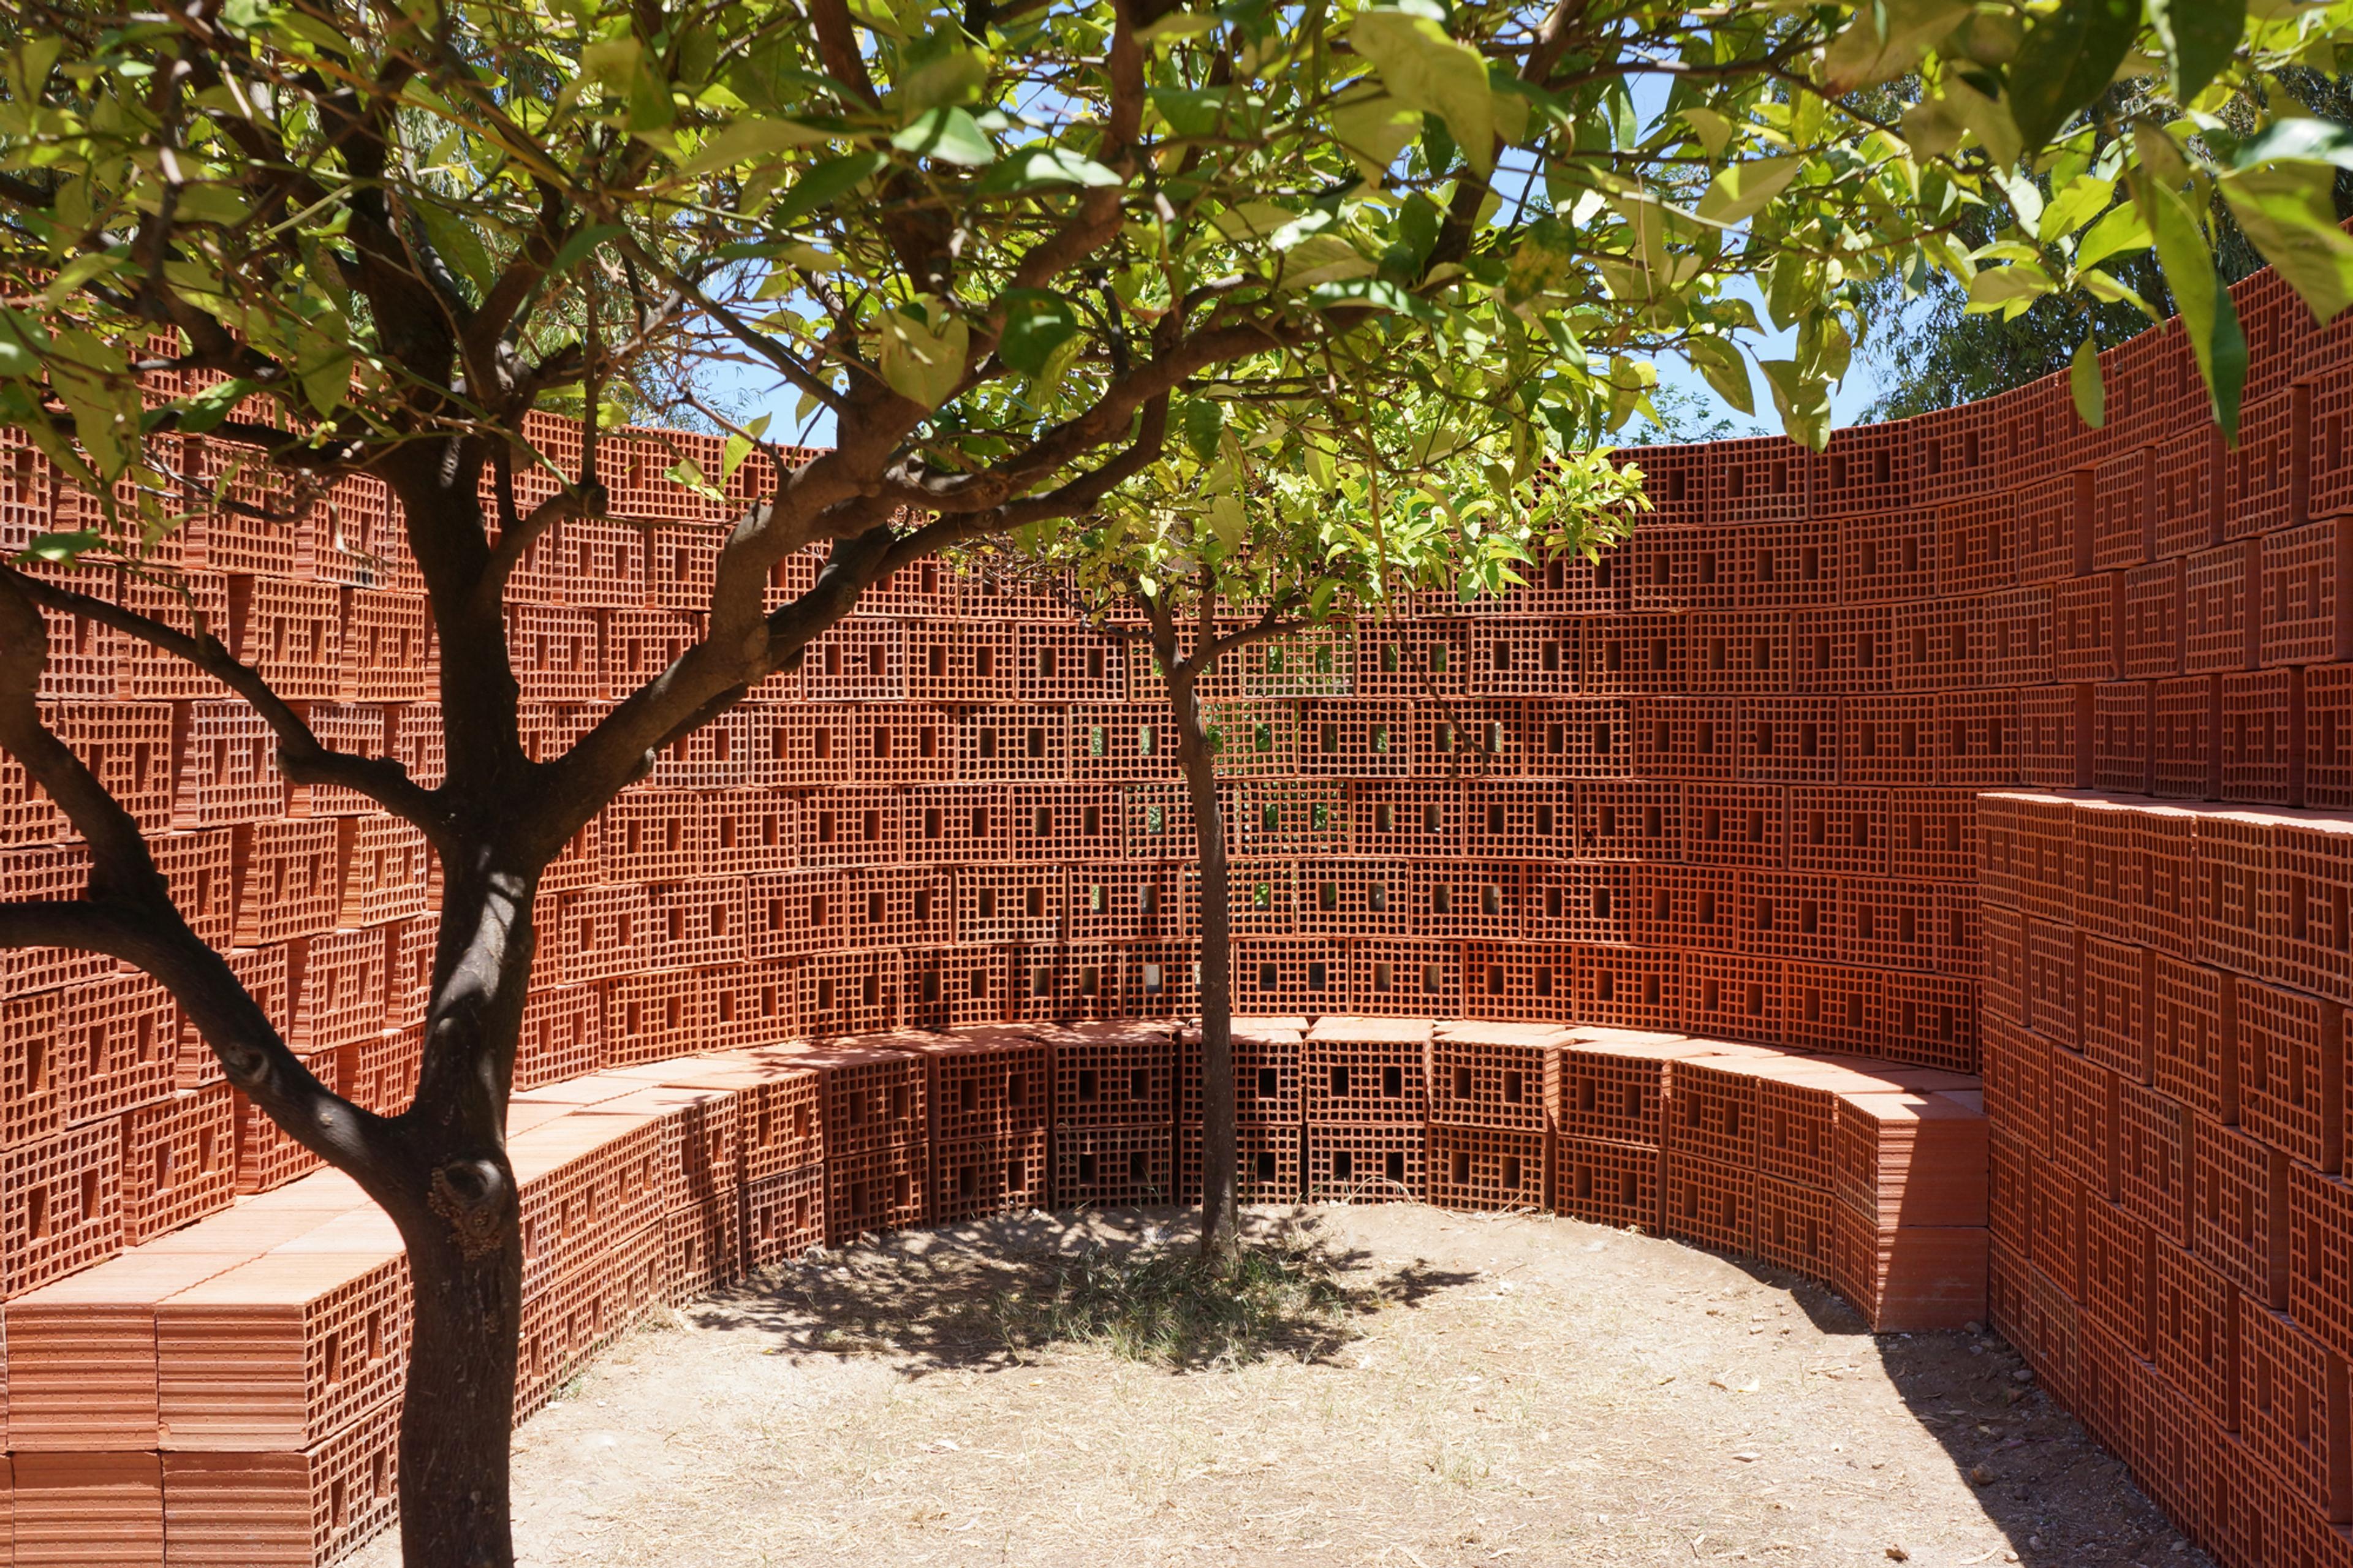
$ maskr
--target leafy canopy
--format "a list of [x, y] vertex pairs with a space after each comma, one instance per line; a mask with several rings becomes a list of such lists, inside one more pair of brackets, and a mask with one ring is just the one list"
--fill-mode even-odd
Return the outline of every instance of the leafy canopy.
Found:
[[[212, 429], [255, 440], [284, 468], [389, 472], [421, 442], [450, 442], [459, 464], [588, 479], [522, 423], [529, 409], [715, 420], [733, 436], [715, 488], [767, 437], [706, 397], [717, 367], [774, 378], [836, 433], [829, 456], [778, 475], [739, 541], [753, 558], [940, 518], [942, 546], [1163, 498], [1200, 492], [1212, 533], [1246, 482], [1328, 504], [1353, 492], [1324, 476], [1366, 462], [1408, 490], [1438, 453], [1473, 454], [1498, 495], [1592, 476], [1563, 455], [1595, 447], [1646, 406], [1660, 355], [1681, 355], [1744, 413], [1759, 371], [1785, 429], [1819, 447], [1875, 282], [1952, 277], [1978, 310], [2012, 313], [2063, 289], [2137, 303], [2117, 265], [2153, 251], [2231, 426], [2245, 353], [2211, 259], [2217, 199], [2324, 320], [2353, 298], [2353, 245], [2332, 223], [2327, 182], [2353, 156], [2342, 133], [2300, 114], [2283, 71], [2336, 67], [2353, 5], [2198, 0], [1894, 0], [1669, 6], [1641, 0], [1170, 5], [1167, 0], [682, 0], [621, 6], [606, 0], [208, 0], [161, 14], [59, 0], [21, 10], [6, 28], [0, 116], [0, 416], [99, 485], [165, 468], [148, 437]], [[1210, 459], [1195, 433], [1212, 420], [1246, 456]]]

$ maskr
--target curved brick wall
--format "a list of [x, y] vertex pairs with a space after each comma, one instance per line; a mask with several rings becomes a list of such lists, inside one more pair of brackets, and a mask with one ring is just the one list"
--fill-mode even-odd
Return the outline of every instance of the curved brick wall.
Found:
[[[1223, 677], [1240, 1011], [1245, 1175], [1254, 1195], [1411, 1194], [1458, 1205], [1540, 1204], [1756, 1253], [1833, 1282], [1883, 1325], [1991, 1313], [2182, 1521], [2234, 1563], [2349, 1563], [2345, 1299], [2353, 1267], [2339, 1005], [2350, 999], [2343, 825], [2179, 801], [2353, 811], [2353, 357], [2265, 273], [2235, 290], [2255, 353], [2241, 446], [2222, 447], [2179, 334], [2156, 331], [2105, 356], [2110, 424], [2084, 430], [2056, 379], [1946, 415], [1840, 432], [1824, 456], [1767, 439], [1638, 452], [1658, 510], [1601, 564], [1558, 566], [1505, 604], [1258, 648]], [[550, 870], [518, 1079], [517, 1157], [536, 1198], [604, 1183], [624, 1215], [592, 1252], [537, 1263], [527, 1399], [643, 1306], [825, 1237], [1031, 1202], [1133, 1201], [1198, 1183], [1197, 1062], [1163, 1024], [1192, 1007], [1187, 830], [1151, 670], [1050, 606], [924, 565], [880, 588], [791, 675], [664, 759]], [[0, 954], [0, 1151], [19, 1562], [68, 1558], [92, 1484], [155, 1511], [157, 1552], [235, 1562], [258, 1480], [132, 1436], [152, 1406], [88, 1422], [85, 1371], [122, 1348], [88, 1320], [94, 1302], [158, 1348], [212, 1311], [310, 1301], [397, 1364], [398, 1250], [348, 1191], [240, 1103], [153, 984], [76, 955]], [[329, 791], [289, 788], [262, 727], [220, 689], [93, 627], [53, 619], [55, 721], [156, 831], [176, 889], [328, 1082], [391, 1110], [413, 1070], [434, 877], [418, 835]], [[171, 546], [201, 603], [331, 741], [437, 767], [436, 673], [420, 592], [381, 487], [352, 480], [295, 533], [203, 518]], [[511, 626], [534, 745], [558, 748], [693, 633], [719, 510], [665, 487], [637, 462], [609, 524], [565, 524], [518, 576]], [[301, 1454], [301, 1508], [364, 1474], [375, 1503], [315, 1537], [329, 1556], [383, 1517], [385, 1415], [293, 1399], [246, 1447]], [[0, 873], [15, 897], [75, 888], [87, 868], [53, 810], [0, 762]], [[0, 548], [90, 514], [20, 447], [0, 449]], [[260, 1274], [207, 1275], [188, 1261], [195, 1235], [248, 1249]], [[190, 469], [226, 472], [235, 454], [189, 442]], [[126, 579], [108, 591], [174, 613]]]

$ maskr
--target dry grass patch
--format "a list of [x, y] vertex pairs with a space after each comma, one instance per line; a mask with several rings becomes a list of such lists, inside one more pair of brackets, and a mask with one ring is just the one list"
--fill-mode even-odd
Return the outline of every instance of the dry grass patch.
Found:
[[1173, 1369], [1234, 1368], [1276, 1354], [1306, 1361], [1329, 1356], [1353, 1337], [1355, 1318], [1378, 1310], [1388, 1298], [1381, 1286], [1355, 1278], [1320, 1238], [1293, 1227], [1249, 1242], [1233, 1260], [1207, 1261], [1194, 1245], [1140, 1248], [1090, 1246], [1074, 1256], [1051, 1256], [1030, 1280], [1007, 1287], [990, 1305], [1008, 1352], [1041, 1352], [1058, 1346], [1091, 1346], [1122, 1359]]

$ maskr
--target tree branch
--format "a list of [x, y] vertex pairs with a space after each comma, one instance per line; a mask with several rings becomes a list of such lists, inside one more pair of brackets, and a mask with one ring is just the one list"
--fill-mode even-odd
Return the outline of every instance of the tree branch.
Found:
[[537, 225], [488, 292], [465, 332], [460, 350], [473, 377], [480, 378], [494, 358], [497, 345], [547, 272], [565, 235], [566, 193], [544, 180], [537, 182], [541, 199]]
[[1166, 440], [1169, 397], [1165, 393], [1145, 403], [1136, 438], [1127, 448], [1089, 474], [1079, 476], [1043, 496], [1009, 503], [999, 509], [1008, 527], [1085, 512], [1094, 507], [1113, 489], [1159, 458]]
[[35, 694], [47, 658], [47, 630], [35, 602], [21, 590], [22, 575], [12, 571], [0, 579], [0, 744], [58, 806], [92, 851], [90, 895], [83, 900], [0, 905], [0, 946], [62, 946], [106, 953], [152, 974], [174, 994], [205, 1035], [230, 1079], [299, 1142], [364, 1182], [380, 1168], [385, 1123], [329, 1090], [293, 1053], [223, 958], [197, 938], [175, 906], [139, 826], [82, 760], [42, 723]]
[[1259, 620], [1250, 626], [1214, 640], [1204, 657], [1204, 663], [1211, 663], [1229, 653], [1299, 630], [1305, 623], [1281, 615], [1279, 605], [1273, 605], [1262, 613]]
[[902, 538], [885, 521], [838, 541], [813, 586], [794, 602], [767, 614], [750, 637], [730, 648], [707, 636], [618, 704], [544, 772], [538, 818], [526, 830], [536, 843], [554, 850], [649, 764], [652, 754], [724, 712], [768, 674], [795, 667], [807, 644], [851, 612], [865, 588], [898, 566], [979, 529], [969, 520], [941, 520]]
[[1121, 201], [1125, 181], [1135, 173], [1135, 146], [1141, 135], [1142, 110], [1146, 95], [1144, 47], [1137, 40], [1134, 0], [1119, 0], [1114, 8], [1114, 28], [1105, 62], [1111, 89], [1097, 161], [1122, 176], [1123, 184], [1087, 189], [1060, 228], [1021, 259], [1008, 288], [1041, 289], [1116, 237], [1122, 223]]
[[1353, 322], [1353, 313], [1335, 313], [1336, 320], [1311, 318], [1297, 321], [1258, 320], [1207, 329], [1179, 342], [1170, 353], [1138, 364], [1120, 376], [1092, 406], [1045, 433], [1025, 449], [995, 468], [924, 481], [902, 481], [889, 492], [904, 503], [937, 511], [989, 510], [1006, 505], [1035, 483], [1113, 439], [1147, 404], [1166, 397], [1193, 374], [1210, 366], [1264, 352], [1297, 347], [1327, 331], [1345, 331]]
[[269, 726], [280, 742], [281, 766], [293, 782], [351, 788], [427, 832], [441, 847], [446, 823], [431, 792], [414, 783], [396, 759], [364, 757], [331, 749], [320, 741], [304, 720], [250, 667], [235, 658], [208, 629], [191, 635], [135, 611], [24, 574], [12, 566], [0, 565], [0, 584], [34, 604], [103, 625], [177, 657], [217, 679], [241, 697]]
[[827, 74], [844, 88], [858, 95], [869, 109], [880, 108], [881, 102], [858, 46], [850, 13], [843, 0], [811, 0], [807, 9], [818, 46], [818, 55]]
[[[532, 512], [510, 523], [502, 519], [501, 536], [475, 585], [476, 614], [494, 614], [501, 606], [505, 584], [532, 544], [563, 521], [604, 515], [607, 502], [605, 486], [594, 482], [567, 489], [534, 508]], [[511, 505], [512, 482], [501, 486], [501, 505]]]

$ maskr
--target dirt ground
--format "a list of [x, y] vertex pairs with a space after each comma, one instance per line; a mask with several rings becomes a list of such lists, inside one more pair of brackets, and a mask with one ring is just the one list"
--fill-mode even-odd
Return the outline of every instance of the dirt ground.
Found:
[[[1077, 1344], [1009, 1354], [986, 1305], [1059, 1248], [1183, 1243], [1164, 1214], [1042, 1217], [902, 1236], [799, 1264], [625, 1339], [516, 1437], [517, 1540], [526, 1563], [708, 1568], [780, 1564], [1768, 1564], [2205, 1568], [2110, 1458], [2031, 1385], [1999, 1339], [1968, 1333], [1873, 1338], [1837, 1298], [1784, 1276], [1669, 1242], [1549, 1216], [1482, 1216], [1399, 1205], [1258, 1214], [1255, 1224], [1303, 1223], [1345, 1260], [1356, 1304], [1285, 1353], [1246, 1365], [1167, 1370]], [[366, 1568], [395, 1568], [397, 1547], [386, 1537], [357, 1559]]]

